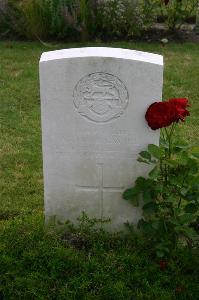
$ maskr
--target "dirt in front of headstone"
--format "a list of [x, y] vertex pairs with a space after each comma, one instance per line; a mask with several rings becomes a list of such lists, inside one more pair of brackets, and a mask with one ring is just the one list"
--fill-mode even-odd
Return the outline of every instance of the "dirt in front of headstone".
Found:
[[88, 248], [89, 242], [88, 237], [85, 235], [78, 233], [65, 233], [61, 238], [63, 242], [72, 247], [78, 250], [86, 250]]

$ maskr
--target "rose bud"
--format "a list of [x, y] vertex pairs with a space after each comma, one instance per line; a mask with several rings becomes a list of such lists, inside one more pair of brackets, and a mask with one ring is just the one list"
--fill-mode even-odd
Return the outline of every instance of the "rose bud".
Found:
[[160, 269], [163, 270], [167, 268], [168, 264], [166, 261], [162, 260], [160, 260], [159, 265]]

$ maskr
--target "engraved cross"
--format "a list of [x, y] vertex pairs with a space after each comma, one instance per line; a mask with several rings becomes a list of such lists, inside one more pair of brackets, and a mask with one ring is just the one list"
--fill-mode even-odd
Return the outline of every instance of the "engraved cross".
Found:
[[101, 163], [97, 164], [98, 170], [98, 185], [96, 186], [86, 186], [76, 185], [76, 186], [79, 190], [88, 191], [94, 191], [98, 192], [98, 198], [100, 202], [101, 210], [101, 216], [102, 218], [103, 210], [103, 194], [105, 191], [116, 192], [123, 192], [124, 188], [125, 187], [104, 187], [103, 177], [103, 165], [104, 164]]

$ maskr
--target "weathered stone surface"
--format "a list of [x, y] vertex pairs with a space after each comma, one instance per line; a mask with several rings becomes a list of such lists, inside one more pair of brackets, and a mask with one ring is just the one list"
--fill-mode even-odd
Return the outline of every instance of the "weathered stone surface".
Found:
[[46, 219], [54, 215], [62, 221], [68, 219], [74, 222], [83, 210], [91, 217], [102, 218], [111, 218], [110, 229], [117, 230], [123, 228], [123, 223], [127, 221], [136, 223], [140, 217], [141, 211], [122, 199], [122, 192], [131, 185], [139, 175], [146, 175], [148, 170], [145, 165], [136, 162], [138, 153], [150, 143], [159, 143], [159, 131], [152, 131], [147, 125], [144, 118], [146, 110], [151, 103], [161, 100], [163, 73], [163, 61], [162, 56], [154, 54], [123, 49], [109, 48], [78, 48], [43, 53], [40, 62], [40, 73], [42, 121], [43, 159], [45, 195], [45, 209]]

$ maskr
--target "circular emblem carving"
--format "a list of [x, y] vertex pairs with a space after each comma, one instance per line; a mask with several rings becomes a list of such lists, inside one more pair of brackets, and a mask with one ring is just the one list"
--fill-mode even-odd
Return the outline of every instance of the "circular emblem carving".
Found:
[[110, 74], [101, 72], [98, 72], [87, 75], [80, 80], [75, 87], [73, 95], [74, 97], [74, 104], [79, 114], [86, 118], [95, 122], [106, 122], [118, 117], [122, 115], [124, 111], [128, 104], [128, 92], [123, 82], [115, 76]]

